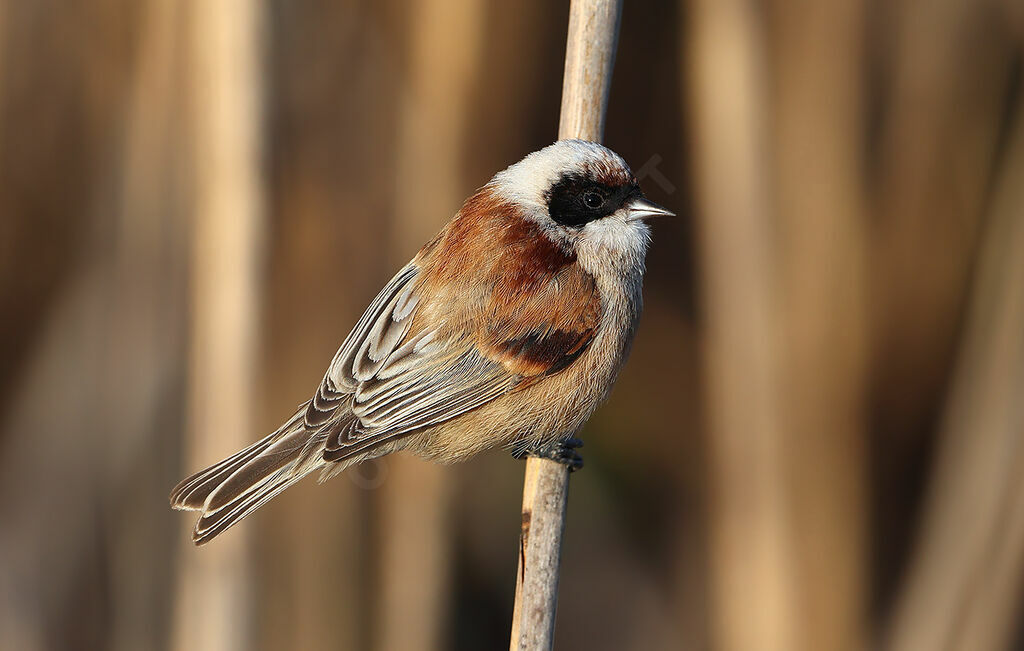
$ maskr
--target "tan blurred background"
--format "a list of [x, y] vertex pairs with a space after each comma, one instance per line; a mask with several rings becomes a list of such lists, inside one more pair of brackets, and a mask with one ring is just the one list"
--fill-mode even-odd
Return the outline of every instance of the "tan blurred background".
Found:
[[[180, 478], [271, 430], [310, 394], [336, 347], [379, 287], [491, 174], [555, 138], [568, 11], [567, 2], [276, 0], [0, 0], [0, 645], [1, 649], [501, 649], [510, 627], [523, 464], [498, 451], [447, 469], [400, 457], [369, 465], [317, 487], [311, 480], [291, 490], [206, 549], [186, 544], [192, 518], [167, 509], [167, 492]], [[555, 642], [558, 649], [893, 650], [1024, 648], [1024, 6], [1017, 0], [804, 1], [685, 0], [625, 3], [605, 140], [639, 171], [649, 196], [682, 216], [654, 225], [641, 330], [613, 398], [584, 431], [586, 470], [573, 476]]]

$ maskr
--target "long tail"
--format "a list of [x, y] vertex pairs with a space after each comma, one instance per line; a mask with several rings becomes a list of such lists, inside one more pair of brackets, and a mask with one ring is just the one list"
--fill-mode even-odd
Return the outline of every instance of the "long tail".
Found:
[[303, 417], [306, 408], [303, 404], [292, 418], [274, 433], [220, 462], [185, 479], [172, 490], [170, 497], [171, 506], [176, 509], [202, 511], [192, 535], [195, 545], [202, 545], [229, 528], [284, 490], [314, 471], [327, 465], [322, 456], [322, 433], [305, 429]]

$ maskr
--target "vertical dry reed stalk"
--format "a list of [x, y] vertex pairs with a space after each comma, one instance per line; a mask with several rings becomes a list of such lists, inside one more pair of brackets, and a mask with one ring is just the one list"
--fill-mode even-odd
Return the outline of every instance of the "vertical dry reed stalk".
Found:
[[906, 583], [895, 609], [884, 647], [893, 651], [933, 649], [992, 651], [1009, 648], [1020, 607], [1020, 578], [1024, 569], [1024, 340], [1024, 220], [1021, 216], [1024, 187], [1024, 104], [1018, 100], [1014, 126], [997, 180], [990, 212], [982, 236], [962, 341], [940, 435], [940, 443], [921, 528]]
[[[553, 461], [531, 457], [526, 462], [519, 561], [510, 645], [511, 650], [550, 650], [553, 645], [562, 535], [564, 531], [568, 489], [569, 473], [565, 467]], [[559, 132], [559, 139], [579, 138], [600, 142], [603, 136], [605, 116], [617, 43], [622, 4], [620, 0], [572, 0], [570, 11]]]
[[779, 290], [773, 274], [778, 264], [773, 239], [768, 170], [766, 59], [764, 28], [755, 5], [744, 0], [694, 0], [689, 7], [689, 30], [683, 40], [689, 67], [687, 102], [694, 107], [691, 127], [696, 185], [698, 245], [704, 324], [705, 424], [709, 448], [711, 636], [715, 647], [727, 650], [756, 649], [783, 651], [795, 650], [799, 613], [792, 577], [795, 573], [791, 515], [784, 488], [785, 452], [779, 389], [781, 375], [778, 327]]
[[810, 9], [778, 0], [769, 3], [771, 101], [767, 107], [774, 192], [776, 267], [772, 272], [779, 286], [780, 392], [786, 470], [784, 482], [792, 529], [793, 580], [800, 617], [796, 650], [853, 650], [865, 647], [867, 626], [866, 474], [864, 458], [867, 350], [866, 207], [863, 154], [866, 137], [864, 82], [865, 3], [861, 0], [833, 0]]
[[863, 134], [858, 84], [862, 22], [858, 3], [836, 3], [812, 12], [774, 4], [766, 15], [754, 3], [694, 1], [687, 40], [691, 70], [694, 150], [706, 341], [707, 431], [710, 452], [712, 637], [722, 649], [780, 649], [859, 648], [864, 630], [864, 505], [861, 448], [866, 340], [863, 195], [858, 140]]
[[[221, 2], [193, 2], [188, 5], [187, 36], [189, 45], [190, 119], [194, 130], [190, 148], [195, 186], [191, 344], [185, 468], [197, 468], [247, 445], [253, 433], [251, 418], [258, 315], [258, 275], [263, 224], [260, 171], [260, 8], [255, 0], [225, 0]], [[179, 649], [244, 649], [252, 646], [246, 636], [251, 630], [249, 529], [244, 526], [206, 550], [189, 549], [182, 558], [173, 647]]]
[[[37, 649], [73, 644], [121, 649], [154, 648], [166, 641], [165, 614], [158, 608], [172, 578], [166, 557], [173, 549], [166, 519], [154, 513], [152, 497], [164, 491], [172, 477], [152, 460], [173, 455], [177, 408], [184, 353], [186, 229], [176, 197], [184, 192], [178, 158], [180, 93], [175, 42], [180, 33], [174, 4], [141, 1], [136, 12], [117, 2], [91, 9], [97, 24], [109, 27], [109, 32], [83, 31], [54, 46], [32, 36], [81, 22], [74, 10], [53, 13], [39, 7], [1, 7], [24, 44], [47, 51], [13, 49], [42, 87], [27, 93], [15, 74], [5, 77], [0, 95], [20, 89], [31, 108], [31, 120], [18, 128], [32, 142], [31, 155], [7, 129], [8, 157], [18, 161], [17, 174], [0, 161], [4, 180], [6, 213], [37, 225], [34, 239], [17, 238], [18, 229], [0, 236], [10, 248], [24, 246], [36, 257], [43, 237], [46, 250], [61, 251], [61, 242], [72, 242], [72, 251], [51, 259], [60, 266], [60, 283], [46, 300], [46, 319], [35, 320], [22, 300], [10, 314], [38, 329], [7, 396], [10, 400], [0, 419], [0, 632], [0, 648]], [[34, 280], [50, 262], [23, 259], [10, 279], [39, 294]], [[111, 92], [64, 94], [84, 70]], [[59, 198], [52, 203], [26, 202], [25, 182]], [[60, 104], [61, 123], [72, 121], [76, 130], [60, 129], [49, 122], [44, 105]], [[61, 223], [48, 221], [47, 206], [64, 211]], [[116, 37], [119, 27], [132, 34], [132, 48]], [[44, 460], [49, 481], [41, 481], [35, 460]], [[19, 105], [9, 94], [0, 99], [5, 110]], [[75, 121], [90, 112], [104, 118]], [[32, 157], [48, 161], [34, 171]], [[40, 132], [54, 133], [51, 138], [37, 139]], [[115, 61], [112, 52], [128, 55]], [[62, 232], [47, 232], [59, 223]], [[80, 183], [67, 180], [71, 171]]]

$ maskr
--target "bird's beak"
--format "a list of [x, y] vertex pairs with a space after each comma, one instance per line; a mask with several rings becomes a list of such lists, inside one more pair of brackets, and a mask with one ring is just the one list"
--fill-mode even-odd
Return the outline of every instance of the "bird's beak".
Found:
[[632, 201], [627, 207], [627, 219], [631, 221], [636, 220], [643, 220], [655, 217], [674, 217], [674, 213], [659, 205], [644, 198], [639, 198]]

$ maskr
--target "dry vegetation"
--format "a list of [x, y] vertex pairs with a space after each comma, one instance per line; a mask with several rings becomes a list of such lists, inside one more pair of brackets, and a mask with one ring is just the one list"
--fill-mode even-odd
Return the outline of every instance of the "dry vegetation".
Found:
[[[568, 7], [544, 2], [345, 2], [101, 0], [75, 3], [0, 1], [0, 649], [168, 648], [437, 649], [505, 648], [511, 618], [522, 465], [499, 453], [448, 469], [404, 459], [373, 465], [321, 486], [304, 482], [206, 550], [185, 549], [189, 522], [166, 508], [166, 493], [180, 477], [272, 427], [312, 390], [338, 342], [386, 277], [491, 173], [556, 137]], [[563, 557], [556, 649], [1008, 649], [1021, 644], [1024, 532], [1024, 11], [1012, 0], [781, 1], [684, 0], [626, 4], [604, 140], [639, 169], [658, 156], [656, 172], [643, 181], [650, 196], [684, 217], [655, 225], [642, 330], [613, 398], [585, 430], [587, 469], [574, 477]]]

